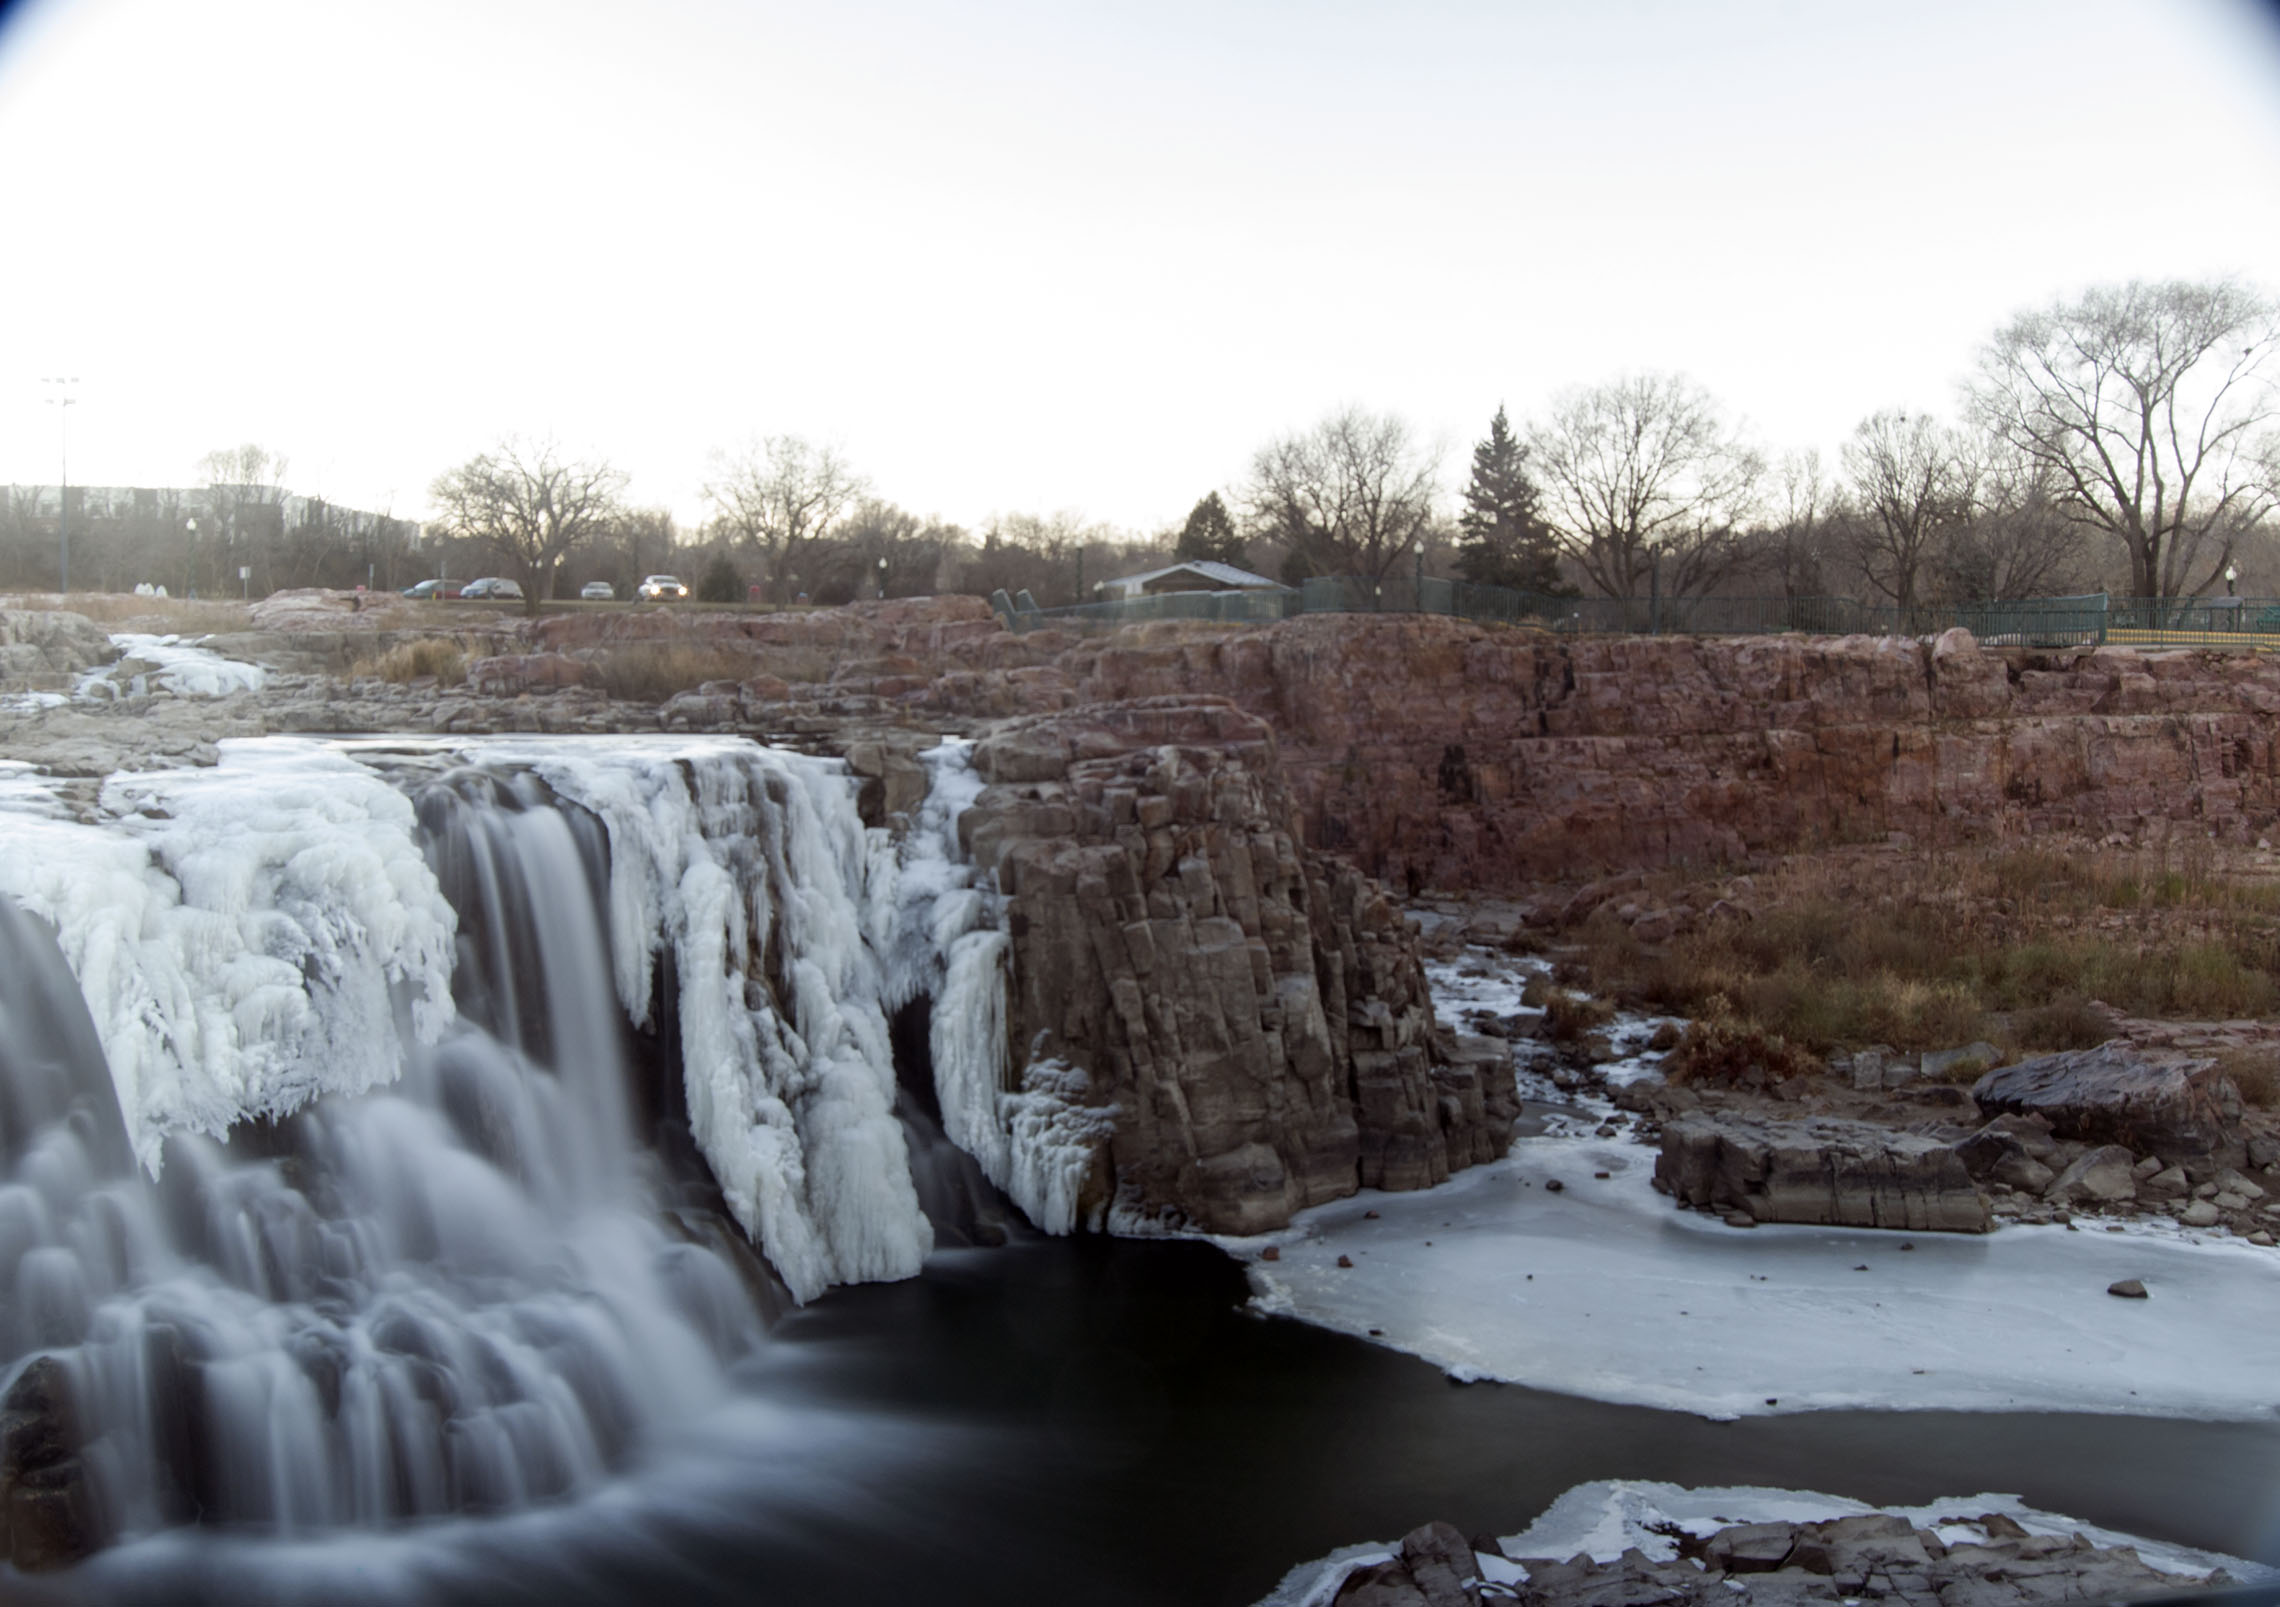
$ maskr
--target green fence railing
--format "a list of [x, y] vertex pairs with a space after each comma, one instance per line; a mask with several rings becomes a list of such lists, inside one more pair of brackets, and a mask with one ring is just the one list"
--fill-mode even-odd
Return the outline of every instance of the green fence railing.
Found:
[[1038, 608], [1024, 591], [1017, 600], [995, 592], [992, 603], [1012, 629], [1104, 630], [1158, 619], [1257, 624], [1309, 613], [1422, 612], [1578, 634], [1746, 635], [1789, 633], [1925, 637], [1960, 626], [1986, 644], [2052, 647], [2075, 645], [2206, 646], [2280, 649], [2280, 599], [2233, 598], [2125, 599], [2104, 594], [1899, 607], [1840, 597], [1576, 597], [1527, 592], [1431, 576], [1374, 581], [1348, 576], [1311, 577], [1295, 588], [1166, 593], [1069, 607]]

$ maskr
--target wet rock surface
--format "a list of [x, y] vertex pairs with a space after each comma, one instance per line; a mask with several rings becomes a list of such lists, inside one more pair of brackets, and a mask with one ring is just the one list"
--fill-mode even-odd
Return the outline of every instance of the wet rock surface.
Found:
[[21, 1572], [38, 1572], [63, 1567], [92, 1553], [104, 1541], [79, 1449], [80, 1436], [63, 1363], [43, 1355], [28, 1362], [0, 1401], [0, 1522], [5, 1522], [6, 1556]]

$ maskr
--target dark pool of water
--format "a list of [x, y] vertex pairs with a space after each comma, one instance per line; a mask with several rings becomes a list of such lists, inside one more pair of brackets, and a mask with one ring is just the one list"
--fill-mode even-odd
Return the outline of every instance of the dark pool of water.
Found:
[[2061, 1414], [1822, 1413], [1724, 1423], [1498, 1385], [1457, 1385], [1420, 1361], [1299, 1323], [1247, 1315], [1242, 1270], [1207, 1245], [1076, 1240], [942, 1256], [919, 1280], [837, 1291], [782, 1324], [768, 1360], [749, 1381], [751, 1416], [725, 1413], [709, 1452], [569, 1511], [398, 1537], [297, 1546], [198, 1539], [137, 1547], [80, 1581], [107, 1599], [711, 1603], [1238, 1604], [1256, 1601], [1292, 1565], [1354, 1541], [1392, 1537], [1435, 1516], [1471, 1531], [1514, 1532], [1574, 1483], [1609, 1477], [1808, 1488], [1893, 1504], [1996, 1489], [2103, 1525], [2280, 1562], [2280, 1427]]

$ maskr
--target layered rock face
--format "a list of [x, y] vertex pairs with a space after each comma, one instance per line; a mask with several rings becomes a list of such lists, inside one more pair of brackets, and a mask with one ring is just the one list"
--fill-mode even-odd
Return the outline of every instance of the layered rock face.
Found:
[[1930, 643], [1888, 638], [1567, 638], [1428, 615], [1310, 616], [1244, 632], [1128, 633], [1060, 656], [1060, 672], [1080, 697], [1121, 698], [1179, 690], [1223, 693], [1273, 724], [1311, 843], [1343, 853], [1395, 886], [1508, 891], [1585, 872], [1710, 862], [1901, 831], [1929, 839], [1957, 833], [2192, 829], [2251, 836], [2280, 818], [2280, 768], [2272, 717], [2280, 708], [2280, 663], [2260, 655], [2188, 651], [1986, 649], [1958, 631]]
[[1009, 722], [978, 743], [973, 763], [989, 785], [960, 823], [970, 853], [1010, 898], [1009, 1038], [1017, 1059], [1067, 1058], [1090, 1071], [1096, 1100], [1122, 1107], [1109, 1154], [1120, 1204], [1148, 1215], [1172, 1213], [1208, 1230], [1251, 1233], [1283, 1225], [1294, 1211], [1368, 1187], [1420, 1188], [1504, 1151], [1516, 1111], [1509, 1070], [1454, 1058], [1436, 1036], [1416, 944], [1382, 890], [1350, 866], [1303, 849], [1267, 725], [1222, 701], [1174, 696]]
[[1746, 1215], [1753, 1222], [1785, 1222], [1928, 1231], [1987, 1232], [1994, 1226], [1989, 1207], [1954, 1146], [1934, 1138], [1856, 1122], [1817, 1120], [1789, 1123], [1733, 1117], [1688, 1116], [1664, 1127], [1654, 1186], [1690, 1205]]

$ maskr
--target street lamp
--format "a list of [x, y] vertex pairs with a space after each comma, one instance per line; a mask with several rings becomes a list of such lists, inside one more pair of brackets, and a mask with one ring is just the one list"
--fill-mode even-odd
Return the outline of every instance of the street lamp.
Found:
[[77, 377], [48, 377], [42, 382], [57, 389], [47, 396], [49, 405], [57, 407], [59, 414], [59, 461], [61, 482], [59, 486], [59, 593], [69, 594], [68, 551], [68, 408], [78, 401], [69, 388], [79, 384]]
[[199, 523], [194, 516], [185, 520], [190, 551], [186, 567], [189, 577], [189, 582], [186, 589], [191, 596], [195, 597], [198, 571], [197, 533]]
[[2223, 574], [2227, 585], [2227, 593], [2228, 597], [2236, 595], [2236, 584], [2238, 576], [2237, 566], [2229, 562]]
[[878, 562], [878, 598], [884, 600], [886, 596], [889, 560], [883, 555]]

